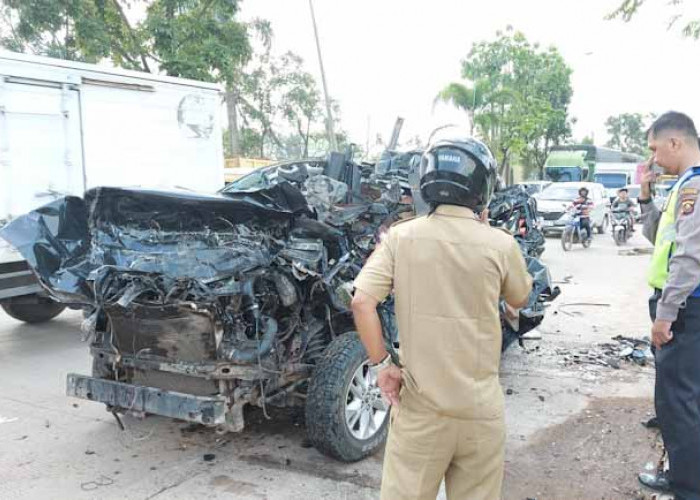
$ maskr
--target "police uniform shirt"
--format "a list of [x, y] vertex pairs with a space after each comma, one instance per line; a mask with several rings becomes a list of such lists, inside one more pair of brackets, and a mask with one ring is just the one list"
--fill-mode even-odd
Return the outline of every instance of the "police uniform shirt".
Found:
[[394, 288], [400, 343], [400, 358], [404, 368], [405, 389], [431, 409], [444, 415], [460, 418], [499, 418], [503, 411], [503, 397], [498, 378], [502, 338], [498, 304], [500, 297], [513, 304], [522, 301], [531, 290], [532, 281], [517, 243], [509, 233], [480, 222], [468, 208], [451, 205], [440, 205], [432, 215], [399, 222], [392, 227], [363, 268], [353, 285], [381, 302]]
[[[700, 209], [696, 205], [700, 189], [700, 176], [692, 176], [679, 189], [676, 205], [676, 229], [675, 248], [669, 262], [669, 268], [668, 277], [658, 304], [656, 314], [658, 319], [668, 321], [676, 321], [679, 310], [686, 300], [700, 285]], [[641, 204], [644, 225], [643, 232], [649, 241], [654, 243], [656, 239], [656, 233], [661, 215], [661, 211], [652, 203]]]

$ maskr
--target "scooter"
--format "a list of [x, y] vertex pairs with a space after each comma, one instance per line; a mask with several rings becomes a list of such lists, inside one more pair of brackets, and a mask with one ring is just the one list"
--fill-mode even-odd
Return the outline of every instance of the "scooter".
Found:
[[630, 215], [628, 211], [624, 210], [614, 210], [612, 213], [612, 236], [617, 246], [623, 245], [630, 238]]
[[573, 244], [581, 243], [585, 249], [591, 246], [593, 234], [588, 238], [584, 238], [584, 231], [581, 225], [581, 217], [579, 213], [569, 212], [567, 222], [561, 237], [561, 243], [564, 251], [569, 251], [573, 248]]

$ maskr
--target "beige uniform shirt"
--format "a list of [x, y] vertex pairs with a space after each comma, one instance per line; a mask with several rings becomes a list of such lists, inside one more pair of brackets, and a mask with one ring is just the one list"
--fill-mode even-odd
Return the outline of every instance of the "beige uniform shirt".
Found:
[[381, 302], [394, 288], [400, 343], [400, 358], [406, 372], [405, 389], [432, 409], [443, 415], [466, 419], [499, 418], [503, 411], [503, 397], [498, 378], [502, 339], [498, 305], [501, 296], [513, 304], [521, 301], [530, 293], [532, 281], [517, 243], [508, 232], [493, 228], [476, 220], [470, 209], [452, 205], [440, 205], [432, 215], [395, 223], [372, 255], [355, 281], [354, 286]]

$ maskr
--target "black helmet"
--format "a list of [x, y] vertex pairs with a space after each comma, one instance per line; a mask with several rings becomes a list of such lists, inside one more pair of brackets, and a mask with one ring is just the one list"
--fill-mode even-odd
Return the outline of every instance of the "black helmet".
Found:
[[482, 211], [487, 205], [497, 183], [496, 161], [488, 148], [481, 142], [472, 138], [450, 140], [441, 140], [430, 145], [422, 157], [420, 169], [420, 188], [423, 199], [429, 204], [449, 204], [465, 206], [477, 211]]
[[[587, 196], [589, 193], [589, 191], [587, 187], [583, 186], [579, 188], [578, 193], [579, 195], [583, 196]], [[581, 194], [584, 192], [585, 192], [585, 195]]]

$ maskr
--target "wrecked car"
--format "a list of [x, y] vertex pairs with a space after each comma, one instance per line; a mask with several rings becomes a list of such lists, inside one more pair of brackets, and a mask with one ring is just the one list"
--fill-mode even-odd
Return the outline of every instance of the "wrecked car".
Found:
[[537, 258], [541, 256], [545, 248], [545, 238], [538, 225], [537, 204], [536, 199], [530, 195], [523, 185], [515, 185], [495, 192], [489, 204], [489, 218], [492, 226], [505, 228], [513, 234], [525, 255]]
[[[268, 407], [305, 406], [308, 438], [319, 450], [341, 461], [357, 461], [375, 452], [383, 443], [387, 433], [389, 407], [382, 399], [353, 324], [350, 308], [353, 280], [391, 222], [413, 213], [413, 196], [405, 177], [390, 169], [355, 164], [340, 154], [323, 161], [298, 161], [267, 168], [233, 183], [220, 193], [211, 195], [102, 187], [88, 191], [83, 198], [65, 197], [12, 221], [0, 234], [23, 254], [51, 296], [62, 303], [84, 305], [88, 313], [82, 327], [93, 357], [92, 376], [68, 374], [67, 394], [105, 404], [112, 413], [157, 414], [234, 432], [244, 429], [244, 406], [255, 405], [267, 413]], [[536, 279], [528, 306], [521, 311], [519, 320], [504, 322], [504, 347], [540, 323], [544, 313], [543, 301], [554, 297], [546, 267], [530, 256], [527, 266]], [[385, 339], [389, 348], [400, 345], [391, 297], [379, 307]]]

